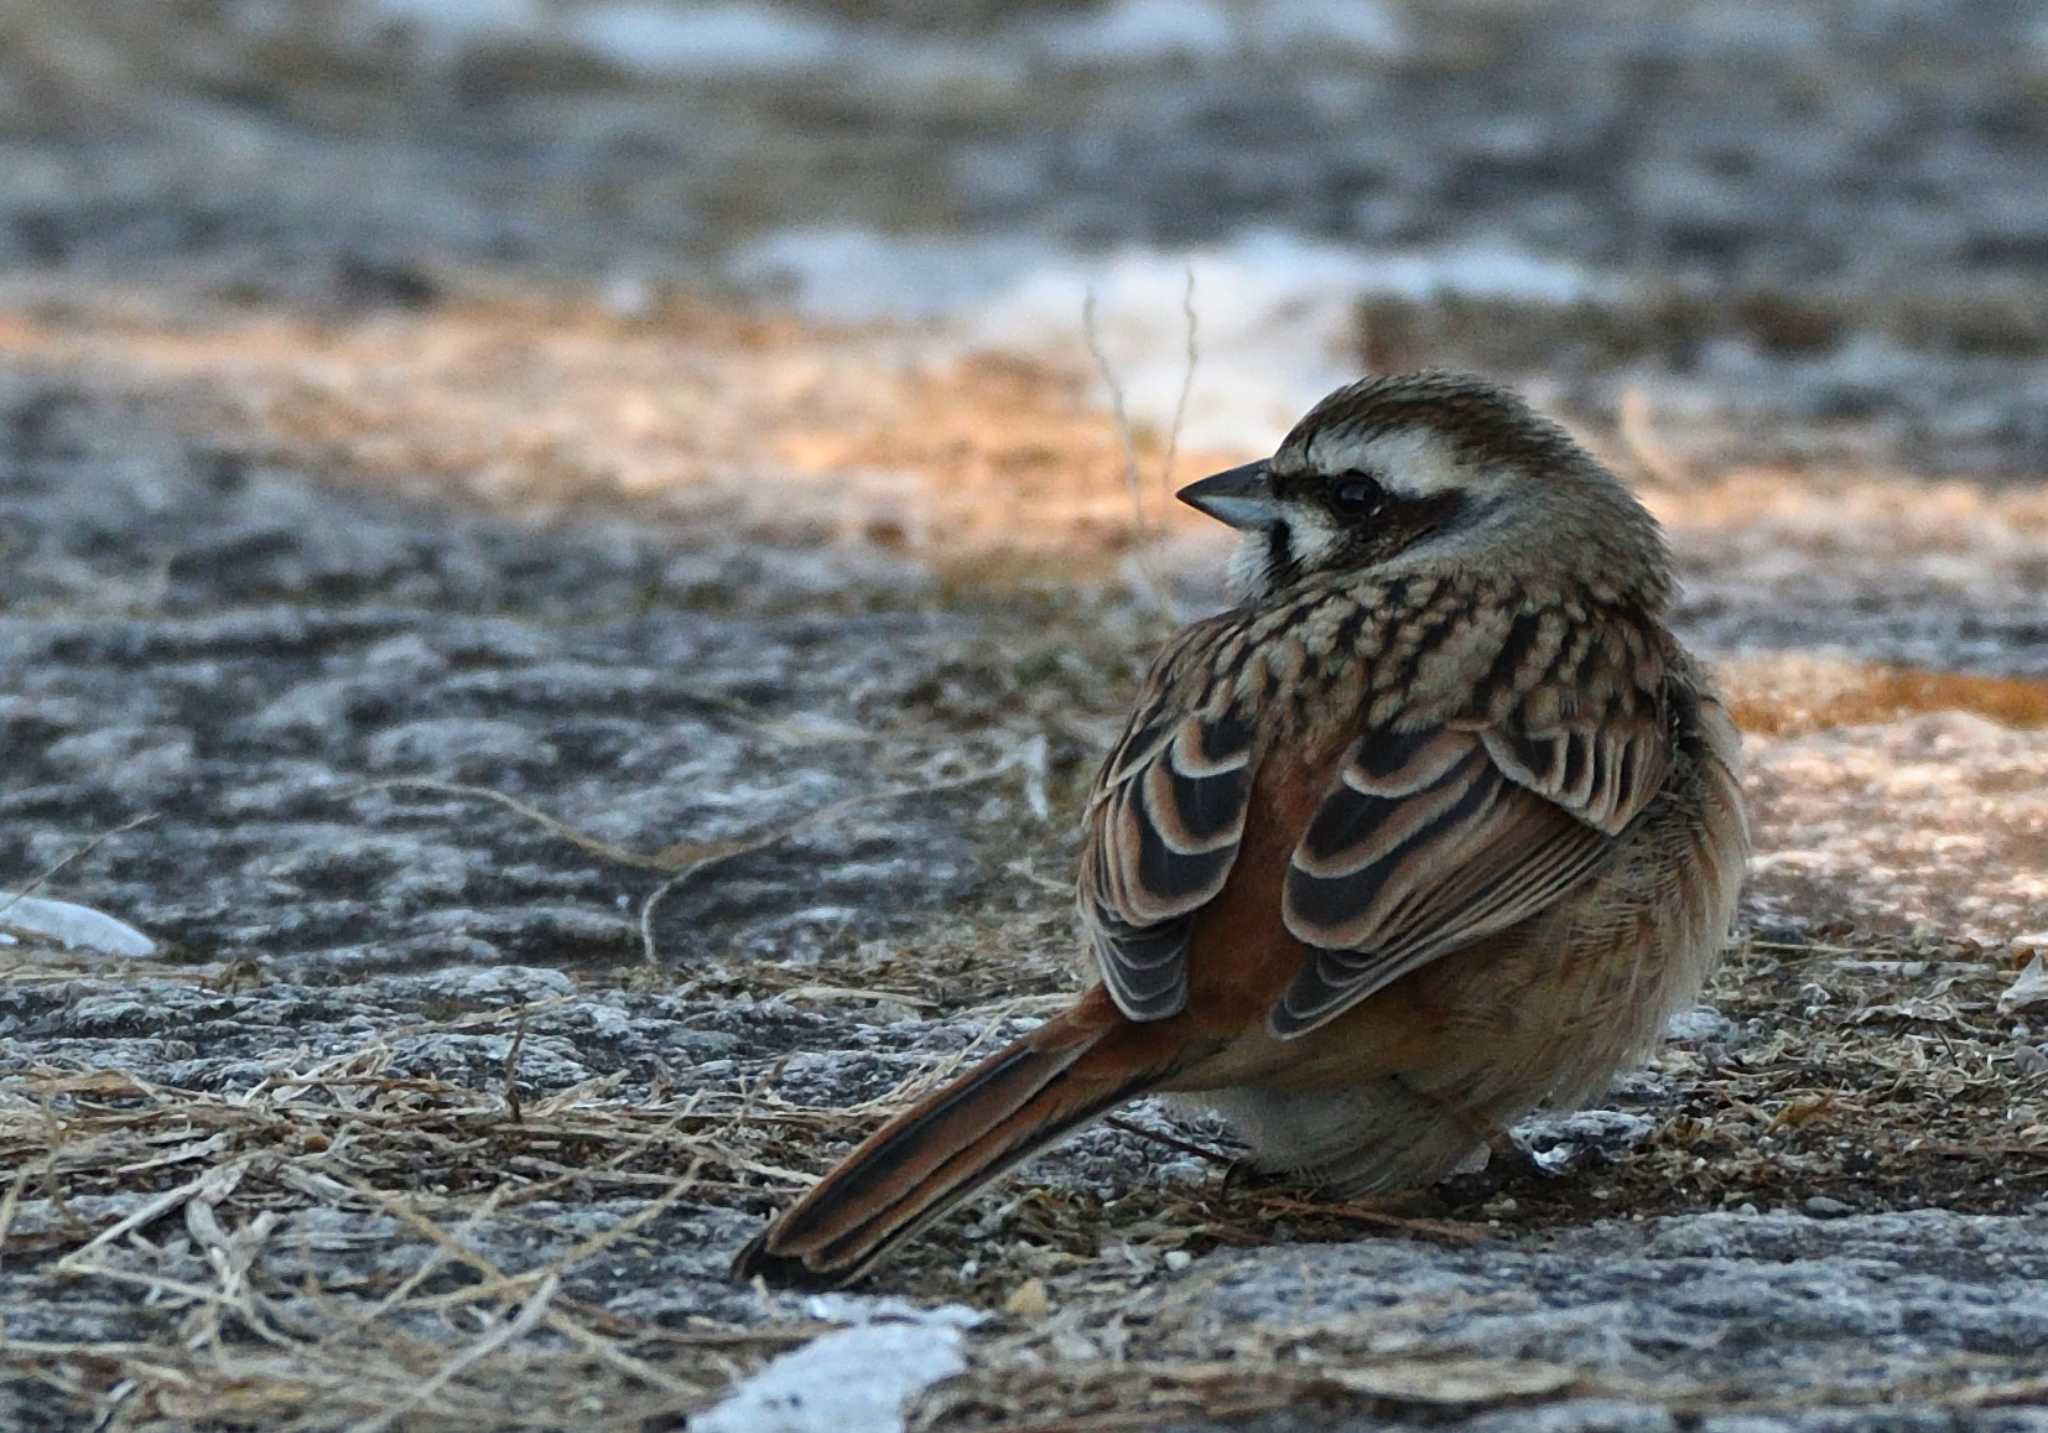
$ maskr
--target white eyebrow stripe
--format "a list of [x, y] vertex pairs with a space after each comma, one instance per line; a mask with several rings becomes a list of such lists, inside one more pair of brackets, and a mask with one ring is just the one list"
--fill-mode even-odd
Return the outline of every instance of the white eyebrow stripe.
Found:
[[1332, 475], [1352, 471], [1367, 473], [1392, 492], [1405, 497], [1424, 498], [1470, 486], [1473, 476], [1460, 462], [1453, 446], [1441, 435], [1423, 427], [1410, 426], [1361, 438], [1340, 428], [1317, 433], [1310, 442], [1306, 456], [1309, 470]]

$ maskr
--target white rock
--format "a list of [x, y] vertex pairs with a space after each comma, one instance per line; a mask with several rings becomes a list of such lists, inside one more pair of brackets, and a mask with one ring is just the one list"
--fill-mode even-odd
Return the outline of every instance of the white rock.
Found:
[[91, 908], [65, 901], [24, 896], [9, 902], [0, 900], [0, 934], [9, 934], [29, 942], [54, 942], [66, 950], [83, 949], [114, 956], [145, 957], [156, 953], [157, 943], [125, 922]]
[[2048, 963], [2038, 952], [2021, 971], [2012, 984], [1998, 999], [1998, 1008], [2001, 1014], [2012, 1014], [2024, 1011], [2048, 1010]]
[[799, 1349], [778, 1358], [737, 1386], [727, 1398], [690, 1423], [695, 1433], [838, 1433], [853, 1429], [892, 1433], [902, 1429], [904, 1407], [924, 1388], [965, 1368], [959, 1328], [932, 1324], [878, 1323], [826, 1333]]

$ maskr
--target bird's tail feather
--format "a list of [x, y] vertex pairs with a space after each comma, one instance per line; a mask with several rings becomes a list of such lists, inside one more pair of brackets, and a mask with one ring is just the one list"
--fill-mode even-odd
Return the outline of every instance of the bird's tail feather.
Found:
[[906, 1240], [993, 1179], [1058, 1138], [1157, 1082], [1164, 1070], [1131, 1070], [1127, 1061], [1090, 1059], [1124, 1024], [1067, 1013], [1021, 1038], [888, 1122], [738, 1254], [733, 1275], [801, 1286], [836, 1286], [862, 1276]]

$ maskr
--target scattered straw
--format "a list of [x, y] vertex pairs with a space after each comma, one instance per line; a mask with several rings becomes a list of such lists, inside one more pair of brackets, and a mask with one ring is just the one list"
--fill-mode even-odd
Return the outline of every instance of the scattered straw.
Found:
[[[790, 1120], [820, 1121], [822, 1113], [792, 1111], [741, 1126], [741, 1105], [703, 1097], [629, 1103], [568, 1091], [523, 1099], [516, 1121], [503, 1091], [393, 1073], [389, 1037], [327, 1059], [281, 1066], [259, 1089], [227, 1094], [44, 1066], [10, 1080], [13, 1099], [0, 1106], [0, 1158], [20, 1170], [0, 1211], [11, 1267], [135, 1290], [178, 1334], [144, 1341], [0, 1343], [0, 1379], [26, 1373], [103, 1421], [140, 1406], [174, 1422], [220, 1419], [271, 1427], [360, 1429], [636, 1428], [702, 1408], [733, 1375], [805, 1331], [699, 1327], [692, 1335], [625, 1323], [567, 1297], [571, 1278], [635, 1245], [687, 1201], [756, 1177], [799, 1178], [754, 1154]], [[540, 1266], [510, 1273], [481, 1251], [484, 1235], [536, 1198], [622, 1194], [639, 1202], [619, 1220], [569, 1241]], [[341, 1261], [300, 1256], [303, 1284], [280, 1271], [299, 1233], [384, 1215], [397, 1227], [378, 1242], [423, 1250], [407, 1271], [379, 1280]], [[65, 1221], [57, 1200], [36, 1197], [35, 1177], [59, 1181], [75, 1207], [86, 1194], [135, 1200], [119, 1217]], [[175, 1220], [212, 1277], [209, 1284], [161, 1261], [166, 1242], [152, 1231]], [[188, 1159], [202, 1167], [166, 1187], [150, 1187]], [[561, 1151], [576, 1163], [525, 1157], [536, 1150]], [[524, 1029], [533, 1007], [501, 1014]]]

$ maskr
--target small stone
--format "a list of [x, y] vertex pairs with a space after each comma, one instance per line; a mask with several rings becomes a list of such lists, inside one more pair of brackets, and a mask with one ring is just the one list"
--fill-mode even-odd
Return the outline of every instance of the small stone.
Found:
[[1040, 1278], [1032, 1277], [1017, 1287], [1006, 1300], [1004, 1306], [1005, 1311], [1022, 1318], [1036, 1319], [1044, 1317], [1050, 1311], [1050, 1302], [1046, 1286]]
[[2009, 988], [2000, 995], [1997, 1004], [2000, 1014], [2007, 1014], [2048, 1010], [2048, 961], [2038, 952], [2020, 972]]
[[1164, 1265], [1170, 1272], [1179, 1272], [1189, 1268], [1193, 1261], [1193, 1256], [1185, 1250], [1176, 1249], [1167, 1252], [1164, 1256]]
[[1803, 1206], [1805, 1213], [1814, 1218], [1838, 1218], [1855, 1213], [1854, 1206], [1831, 1197], [1818, 1195], [1807, 1198]]

